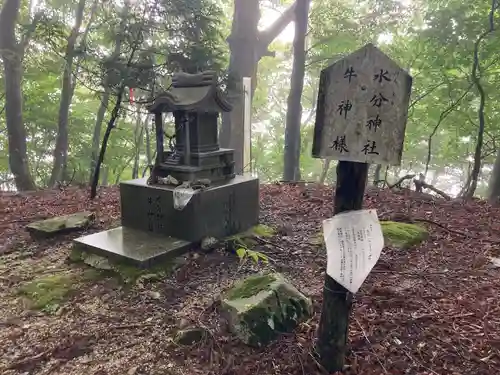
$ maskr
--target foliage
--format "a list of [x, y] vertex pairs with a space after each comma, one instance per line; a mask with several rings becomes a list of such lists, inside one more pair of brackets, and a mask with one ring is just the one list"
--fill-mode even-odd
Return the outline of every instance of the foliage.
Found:
[[[312, 139], [319, 73], [325, 66], [369, 42], [373, 42], [413, 75], [413, 87], [401, 168], [389, 168], [388, 179], [394, 179], [400, 174], [426, 172], [428, 181], [450, 194], [458, 194], [469, 175], [477, 135], [479, 96], [471, 81], [474, 42], [488, 27], [489, 2], [464, 3], [458, 0], [415, 0], [410, 2], [393, 0], [326, 0], [312, 2], [307, 43], [307, 68], [302, 99], [303, 112], [301, 134], [301, 175], [304, 180], [318, 180], [323, 173], [323, 162], [311, 157]], [[100, 1], [92, 14], [94, 1], [87, 0], [82, 31], [78, 38], [74, 71], [76, 85], [69, 116], [68, 174], [74, 183], [84, 184], [88, 181], [94, 127], [103, 92], [110, 87], [115, 89], [123, 83], [134, 88], [135, 104], [124, 103], [118, 123], [110, 139], [100, 184], [113, 184], [132, 177], [132, 166], [137, 153], [141, 175], [147, 163], [146, 150], [154, 151], [154, 137], [137, 137], [136, 124], [139, 116], [140, 124], [151, 135], [151, 120], [143, 106], [153, 94], [169, 87], [171, 73], [178, 70], [196, 71], [208, 68], [216, 69], [223, 78], [229, 59], [225, 38], [229, 35], [233, 2], [228, 0], [146, 0], [139, 2]], [[23, 62], [23, 120], [26, 126], [29, 164], [38, 187], [45, 187], [49, 179], [56, 137], [62, 73], [65, 66], [64, 54], [78, 1], [47, 0], [39, 3], [35, 10], [28, 9], [28, 2], [23, 2], [19, 21], [18, 36], [27, 42]], [[277, 56], [261, 58], [253, 101], [252, 126], [252, 157], [255, 171], [263, 182], [281, 179], [283, 167], [284, 128], [292, 58], [290, 42], [279, 38], [270, 46]], [[500, 129], [497, 125], [499, 93], [496, 89], [500, 79], [500, 61], [496, 49], [499, 33], [491, 33], [480, 45], [481, 82], [486, 94], [484, 146], [482, 152], [482, 170], [476, 194], [484, 195], [500, 138]], [[0, 181], [9, 180], [6, 125], [3, 116], [0, 120]], [[280, 11], [291, 1], [279, 4], [263, 2], [262, 13]], [[137, 43], [140, 47], [136, 56], [128, 63], [131, 47]], [[335, 175], [333, 162], [325, 181], [332, 184]], [[112, 55], [117, 43], [120, 47], [118, 55]], [[123, 7], [130, 4], [129, 12], [124, 16]], [[0, 92], [5, 92], [3, 78], [0, 82]], [[0, 94], [0, 110], [5, 100]]]

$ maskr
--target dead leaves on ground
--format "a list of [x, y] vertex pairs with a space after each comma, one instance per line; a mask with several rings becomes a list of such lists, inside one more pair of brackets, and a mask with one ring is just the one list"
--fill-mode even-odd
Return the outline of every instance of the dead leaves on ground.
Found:
[[[141, 284], [128, 291], [106, 281], [91, 283], [72, 300], [61, 316], [24, 315], [12, 317], [6, 303], [0, 305], [1, 367], [6, 374], [77, 374], [88, 373], [113, 374], [131, 371], [135, 374], [322, 374], [313, 356], [313, 345], [322, 296], [322, 281], [325, 264], [324, 252], [313, 241], [321, 230], [321, 221], [332, 215], [332, 190], [323, 186], [264, 185], [261, 190], [261, 221], [279, 230], [268, 242], [280, 245], [262, 247], [276, 260], [269, 267], [280, 268], [294, 283], [314, 300], [315, 316], [290, 335], [286, 335], [267, 348], [260, 350], [250, 349], [238, 343], [227, 330], [224, 321], [212, 306], [217, 295], [236, 279], [255, 269], [243, 269], [229, 254], [214, 252], [193, 258], [175, 275], [151, 287]], [[376, 208], [382, 220], [399, 216], [423, 221], [429, 228], [431, 237], [417, 248], [404, 251], [388, 248], [384, 250], [379, 262], [356, 296], [350, 330], [346, 374], [392, 374], [488, 375], [496, 373], [500, 365], [500, 269], [491, 266], [490, 257], [500, 257], [500, 209], [478, 200], [469, 202], [440, 200], [408, 191], [395, 192], [370, 189], [365, 198], [365, 208]], [[28, 222], [53, 216], [88, 210], [96, 212], [98, 220], [95, 230], [106, 227], [119, 218], [119, 200], [117, 188], [102, 189], [98, 201], [89, 202], [87, 191], [76, 189], [53, 192], [42, 192], [25, 196], [8, 194], [0, 194], [0, 252], [11, 253], [0, 258], [0, 279], [3, 287], [17, 288], [27, 259], [32, 267], [49, 262], [65, 268], [63, 244], [68, 245], [73, 235], [34, 244], [22, 229]], [[190, 348], [173, 346], [171, 338], [180, 320], [203, 325], [212, 335], [201, 344]], [[1, 324], [12, 318], [19, 320], [18, 325]], [[151, 290], [157, 291], [162, 298], [154, 298]], [[25, 250], [25, 260], [18, 256]], [[20, 326], [30, 326], [26, 333]], [[113, 329], [118, 325], [126, 328]]]

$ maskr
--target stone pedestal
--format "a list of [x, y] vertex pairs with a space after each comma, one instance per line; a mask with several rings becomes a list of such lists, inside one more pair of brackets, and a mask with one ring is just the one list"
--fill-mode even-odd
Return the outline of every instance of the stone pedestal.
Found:
[[151, 266], [158, 261], [178, 256], [188, 251], [196, 243], [207, 237], [223, 238], [245, 231], [258, 224], [259, 208], [259, 183], [257, 178], [246, 176], [238, 176], [226, 182], [196, 192], [183, 210], [176, 210], [173, 205], [174, 187], [159, 185], [146, 185], [147, 178], [132, 180], [120, 184], [122, 220], [121, 227], [75, 239], [75, 246], [95, 254], [143, 267]]
[[146, 178], [133, 180], [121, 183], [120, 187], [122, 222], [123, 226], [148, 232], [152, 232], [196, 243], [205, 237], [223, 238], [247, 230], [258, 223], [259, 209], [259, 183], [257, 178], [239, 175], [229, 181], [198, 191], [183, 210], [174, 210], [173, 199], [174, 187], [161, 185], [146, 185]]

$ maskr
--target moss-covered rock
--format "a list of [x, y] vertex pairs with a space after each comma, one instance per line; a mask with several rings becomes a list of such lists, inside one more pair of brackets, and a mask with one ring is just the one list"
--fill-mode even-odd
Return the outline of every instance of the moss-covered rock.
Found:
[[242, 341], [250, 346], [259, 347], [264, 346], [277, 337], [280, 333], [291, 332], [298, 324], [311, 316], [312, 312], [312, 305], [311, 300], [297, 290], [294, 286], [287, 282], [281, 274], [274, 273], [266, 275], [254, 275], [240, 281], [222, 296], [222, 309], [228, 317], [232, 332]]
[[89, 227], [95, 218], [95, 214], [88, 212], [81, 212], [73, 214], [55, 217], [48, 219], [31, 223], [26, 226], [26, 228], [32, 236], [39, 237], [47, 237], [62, 233], [78, 230]]
[[428, 231], [424, 227], [417, 224], [404, 223], [391, 221], [380, 221], [385, 243], [386, 245], [401, 249], [406, 249], [412, 246], [418, 245], [428, 237]]
[[56, 274], [33, 280], [21, 286], [19, 290], [19, 294], [27, 298], [30, 303], [30, 307], [48, 312], [55, 312], [66, 297], [72, 290], [76, 280], [74, 275], [68, 274]]

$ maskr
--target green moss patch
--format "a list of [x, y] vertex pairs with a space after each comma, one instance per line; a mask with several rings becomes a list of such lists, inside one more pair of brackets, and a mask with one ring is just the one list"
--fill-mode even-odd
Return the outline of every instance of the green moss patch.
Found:
[[30, 301], [33, 308], [49, 312], [55, 312], [70, 292], [71, 292], [76, 281], [74, 275], [66, 274], [59, 274], [36, 279], [21, 286], [19, 290], [19, 294], [25, 297]]
[[271, 237], [275, 235], [276, 231], [272, 227], [262, 224], [260, 224], [253, 227], [248, 231], [246, 232], [251, 235], [253, 235], [251, 234], [261, 237]]
[[428, 231], [422, 226], [415, 224], [403, 223], [391, 221], [380, 221], [385, 243], [390, 246], [401, 249], [405, 249], [419, 244], [423, 241], [428, 238]]
[[248, 298], [259, 293], [264, 290], [269, 290], [272, 283], [276, 281], [276, 277], [271, 274], [266, 275], [254, 275], [247, 278], [243, 280], [238, 283], [227, 293], [226, 298], [229, 300], [241, 299]]
[[125, 284], [133, 284], [139, 281], [157, 281], [173, 273], [174, 271], [185, 263], [185, 258], [175, 258], [161, 262], [149, 268], [142, 268], [108, 259], [103, 257], [73, 248], [68, 258], [73, 263], [85, 264], [93, 268], [99, 274], [103, 277], [117, 277]]

